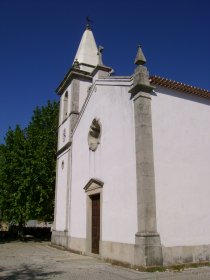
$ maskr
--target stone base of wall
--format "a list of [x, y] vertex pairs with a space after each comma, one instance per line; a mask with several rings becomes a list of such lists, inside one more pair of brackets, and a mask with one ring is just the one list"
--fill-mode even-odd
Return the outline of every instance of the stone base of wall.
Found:
[[[154, 247], [159, 244], [158, 239], [155, 245], [154, 243], [154, 238], [152, 238], [152, 242], [147, 240], [147, 247], [141, 245], [142, 241], [137, 244], [130, 244], [107, 241], [100, 241], [100, 254], [97, 256], [107, 261], [126, 265], [131, 267], [138, 266], [148, 266], [152, 265], [146, 262], [146, 256], [145, 251], [141, 248], [147, 248], [148, 251], [148, 245], [150, 245], [149, 254], [154, 253], [153, 257], [154, 259], [153, 263], [157, 262], [156, 265], [160, 265], [162, 261], [164, 266], [168, 266], [176, 264], [193, 263], [198, 263], [203, 262], [210, 261], [210, 245], [190, 246], [184, 246], [168, 247], [162, 246], [162, 248], [158, 248], [160, 246]], [[85, 255], [93, 255], [89, 249], [89, 242], [85, 238], [69, 237], [68, 232], [58, 231], [53, 231], [51, 240], [52, 244], [63, 247], [73, 252]], [[162, 250], [162, 254], [163, 260], [159, 260], [159, 250]], [[156, 256], [157, 251], [158, 255]]]
[[142, 266], [146, 267], [153, 266], [159, 266], [163, 264], [162, 253], [162, 248], [160, 244], [160, 238], [158, 234], [153, 236], [136, 236], [136, 244], [131, 244], [103, 241], [102, 240], [100, 250], [102, 258], [107, 260], [121, 263], [126, 264], [131, 267]]
[[135, 263], [133, 263], [137, 266], [141, 266], [142, 265], [147, 267], [148, 266], [161, 266], [163, 263], [162, 248], [159, 234], [157, 233], [153, 233], [147, 234], [149, 233], [136, 233], [135, 243]]
[[65, 248], [67, 248], [68, 242], [68, 232], [66, 231], [54, 231], [53, 229], [51, 239], [51, 243], [57, 245], [57, 246], [61, 246]]
[[120, 243], [108, 241], [101, 241], [100, 244], [100, 257], [106, 260], [110, 261], [119, 262], [121, 263], [133, 265], [134, 263], [134, 259], [135, 245], [133, 244]]
[[85, 238], [69, 237], [68, 238], [68, 244], [67, 248], [70, 250], [80, 254], [87, 254], [86, 245], [86, 240]]
[[199, 246], [184, 246], [166, 247], [162, 246], [163, 260], [163, 264], [166, 265], [180, 264], [187, 263], [197, 263], [201, 262], [210, 261], [210, 245], [201, 245]]

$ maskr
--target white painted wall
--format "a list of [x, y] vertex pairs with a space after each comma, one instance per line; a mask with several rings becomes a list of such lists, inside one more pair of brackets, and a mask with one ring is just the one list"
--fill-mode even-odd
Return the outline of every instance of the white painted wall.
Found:
[[[56, 213], [55, 222], [56, 220], [55, 226], [55, 230], [60, 231], [62, 231], [66, 229], [66, 215], [67, 195], [67, 181], [69, 169], [68, 164], [68, 152], [66, 152], [58, 158], [58, 163], [57, 161], [58, 166], [57, 177], [56, 196]], [[62, 170], [62, 161], [64, 161], [64, 167]]]
[[86, 99], [88, 92], [88, 88], [92, 85], [91, 83], [86, 81], [82, 81], [81, 83], [80, 81], [79, 92], [80, 90], [79, 97], [79, 111], [80, 111]]
[[152, 96], [152, 110], [153, 132], [154, 149], [155, 171], [156, 189], [157, 221], [158, 231], [161, 237], [161, 241], [164, 246], [199, 245], [206, 244], [210, 244], [210, 213], [209, 209], [210, 185], [210, 102], [202, 98], [187, 94], [177, 92], [172, 90], [157, 87], [156, 92], [157, 96]]
[[[136, 176], [134, 130], [133, 107], [133, 103], [130, 99], [130, 95], [126, 86], [112, 86], [112, 82], [106, 82], [109, 84], [97, 85], [96, 86], [75, 131], [73, 136], [72, 157], [73, 162], [72, 173], [71, 208], [71, 236], [85, 238], [86, 236], [86, 194], [83, 189], [91, 177], [97, 178], [104, 182], [102, 208], [102, 240], [106, 241], [134, 243], [137, 230], [136, 187]], [[88, 136], [89, 128], [94, 118], [99, 119], [102, 126], [102, 130], [101, 143], [95, 152], [90, 151], [87, 140]]]
[[[69, 136], [70, 128], [70, 120], [68, 117], [65, 122], [60, 126], [59, 125], [58, 132], [58, 150], [59, 150], [69, 141], [70, 135]], [[64, 131], [65, 129], [65, 133], [66, 137], [64, 137]]]

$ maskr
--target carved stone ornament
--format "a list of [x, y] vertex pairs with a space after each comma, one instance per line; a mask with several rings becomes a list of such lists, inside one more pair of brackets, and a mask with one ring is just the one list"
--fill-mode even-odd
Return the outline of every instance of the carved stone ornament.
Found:
[[94, 119], [92, 122], [88, 135], [88, 141], [89, 149], [92, 151], [96, 151], [97, 148], [100, 142], [101, 134], [101, 127], [100, 123], [98, 119]]

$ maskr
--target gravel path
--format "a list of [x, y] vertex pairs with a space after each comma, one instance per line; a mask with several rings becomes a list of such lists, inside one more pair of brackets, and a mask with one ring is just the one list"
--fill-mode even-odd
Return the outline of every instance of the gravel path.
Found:
[[182, 272], [169, 272], [159, 273], [161, 272], [149, 273], [141, 272], [111, 265], [103, 262], [103, 261], [90, 257], [74, 254], [67, 251], [59, 250], [50, 246], [45, 242], [12, 242], [10, 243], [0, 244], [0, 280], [26, 280], [39, 279], [70, 280], [125, 280], [150, 279], [197, 280], [210, 279], [210, 267], [206, 267], [195, 269], [189, 269]]

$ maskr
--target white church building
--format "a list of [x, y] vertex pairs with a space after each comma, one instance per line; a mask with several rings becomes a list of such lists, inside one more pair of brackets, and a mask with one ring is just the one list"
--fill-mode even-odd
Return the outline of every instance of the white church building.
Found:
[[137, 266], [168, 265], [172, 264], [210, 261], [210, 91], [198, 88], [156, 76], [149, 77], [145, 56], [139, 46], [135, 61], [136, 66], [133, 76], [114, 76], [112, 68], [102, 64], [102, 47], [97, 47], [91, 28], [87, 26], [83, 35], [72, 66], [56, 90], [60, 98], [60, 110], [58, 134], [57, 168], [54, 225], [52, 236], [52, 243], [83, 254], [97, 256], [105, 260]]

